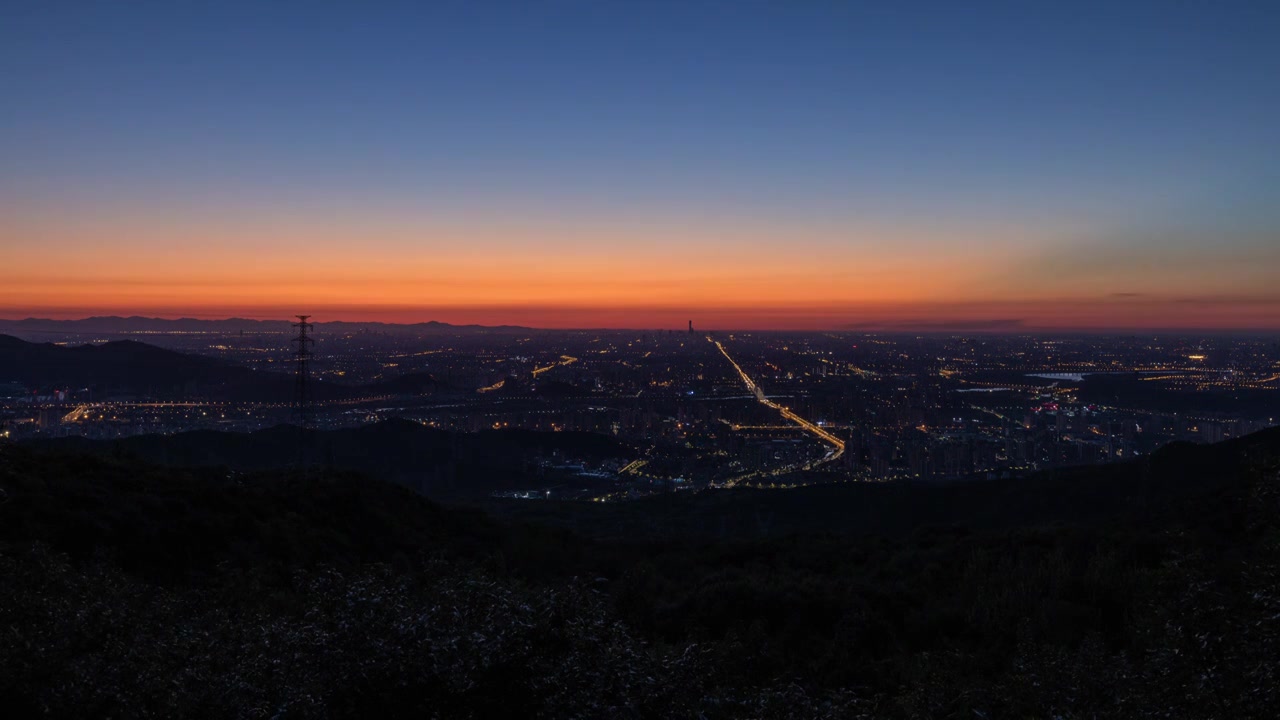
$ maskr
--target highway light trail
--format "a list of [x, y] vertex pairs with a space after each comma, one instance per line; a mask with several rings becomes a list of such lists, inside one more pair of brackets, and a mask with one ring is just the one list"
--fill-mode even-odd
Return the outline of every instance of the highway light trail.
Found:
[[550, 365], [538, 368], [532, 371], [533, 376], [535, 377], [557, 367], [564, 366], [577, 362], [578, 358], [565, 355], [562, 355], [559, 361]]
[[62, 419], [62, 423], [73, 423], [78, 422], [82, 419], [86, 419], [94, 407], [90, 404], [82, 404], [77, 407], [65, 415]]
[[[566, 355], [562, 355], [559, 361], [549, 365], [535, 368], [532, 372], [532, 376], [535, 378], [553, 369], [571, 364], [578, 361], [578, 358], [573, 357]], [[505, 384], [505, 378], [491, 385], [483, 387], [477, 389], [477, 392], [483, 394], [501, 389]]]
[[832, 448], [822, 460], [805, 466], [804, 469], [811, 469], [823, 464], [836, 460], [843, 455], [845, 448], [845, 442], [817, 425], [801, 417], [789, 409], [770, 400], [766, 397], [762, 390], [727, 352], [723, 345], [718, 341], [712, 341], [723, 355], [735, 369], [748, 389], [755, 397], [757, 401], [779, 412], [783, 417], [832, 446]]

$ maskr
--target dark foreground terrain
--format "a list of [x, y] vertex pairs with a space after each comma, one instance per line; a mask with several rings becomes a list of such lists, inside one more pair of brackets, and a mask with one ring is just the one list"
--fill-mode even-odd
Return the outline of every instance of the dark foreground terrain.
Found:
[[1142, 462], [1018, 480], [946, 486], [823, 487], [781, 492], [715, 492], [608, 506], [547, 503], [490, 506], [487, 512], [438, 506], [402, 487], [339, 471], [235, 473], [212, 467], [181, 471], [123, 459], [0, 445], [0, 694], [13, 717], [41, 714], [68, 717], [690, 717], [694, 718], [999, 717], [1271, 717], [1280, 702], [1280, 478], [1280, 433], [1270, 431], [1216, 446], [1174, 446]]

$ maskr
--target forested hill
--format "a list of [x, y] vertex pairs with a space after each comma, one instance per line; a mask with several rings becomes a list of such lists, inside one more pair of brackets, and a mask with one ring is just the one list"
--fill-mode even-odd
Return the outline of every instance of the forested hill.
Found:
[[[1120, 466], [1013, 484], [918, 488], [903, 497], [846, 487], [763, 493], [709, 493], [686, 502], [808, 507], [816, 518], [865, 504], [840, 533], [827, 518], [810, 529], [730, 534], [595, 533], [600, 520], [576, 521], [596, 507], [542, 503], [543, 522], [531, 525], [434, 504], [403, 488], [346, 472], [186, 470], [123, 459], [0, 445], [0, 690], [17, 716], [225, 717], [261, 713], [277, 716], [730, 718], [893, 717], [1271, 717], [1280, 688], [1280, 484], [1274, 431], [1219, 446], [1180, 446], [1142, 466]], [[683, 512], [674, 498], [610, 507], [614, 520]], [[900, 518], [892, 533], [870, 532], [857, 522], [876, 513]], [[941, 525], [937, 509], [910, 516], [910, 506], [956, 508]]]
[[543, 481], [538, 462], [561, 457], [595, 461], [633, 456], [634, 450], [611, 436], [582, 432], [544, 432], [519, 429], [486, 430], [471, 434], [432, 428], [411, 420], [393, 419], [358, 427], [329, 430], [307, 430], [283, 425], [251, 433], [204, 430], [165, 435], [151, 434], [111, 440], [98, 440], [74, 437], [35, 440], [28, 442], [32, 447], [60, 451], [82, 452], [113, 457], [128, 457], [152, 463], [183, 467], [220, 467], [245, 472], [288, 469], [299, 463], [335, 470], [357, 471], [370, 477], [399, 484], [433, 498], [481, 498], [497, 490], [535, 487]]

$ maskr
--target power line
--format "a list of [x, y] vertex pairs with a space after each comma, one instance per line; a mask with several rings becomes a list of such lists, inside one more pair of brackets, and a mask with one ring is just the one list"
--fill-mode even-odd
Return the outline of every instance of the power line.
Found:
[[292, 341], [297, 347], [293, 354], [295, 363], [295, 385], [293, 401], [294, 418], [300, 427], [308, 429], [314, 426], [314, 415], [309, 378], [311, 360], [314, 354], [311, 349], [314, 345], [314, 340], [308, 333], [314, 328], [314, 324], [307, 322], [311, 315], [296, 315], [299, 321], [291, 325], [300, 332]]

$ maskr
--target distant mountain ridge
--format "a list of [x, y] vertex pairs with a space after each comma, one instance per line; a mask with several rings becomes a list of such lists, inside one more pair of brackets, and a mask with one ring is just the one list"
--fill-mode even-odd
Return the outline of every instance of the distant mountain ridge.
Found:
[[[174, 319], [137, 316], [94, 316], [82, 319], [62, 320], [44, 318], [0, 319], [0, 331], [21, 335], [36, 333], [118, 333], [189, 332], [230, 333], [241, 332], [292, 332], [290, 319], [269, 320], [234, 317], [223, 319], [180, 318]], [[532, 328], [510, 325], [488, 326], [474, 324], [458, 325], [433, 321], [414, 323], [389, 323], [370, 321], [355, 322], [336, 320], [315, 323], [318, 327], [336, 330], [376, 330], [386, 332], [477, 331], [494, 331], [498, 332], [527, 331]]]

